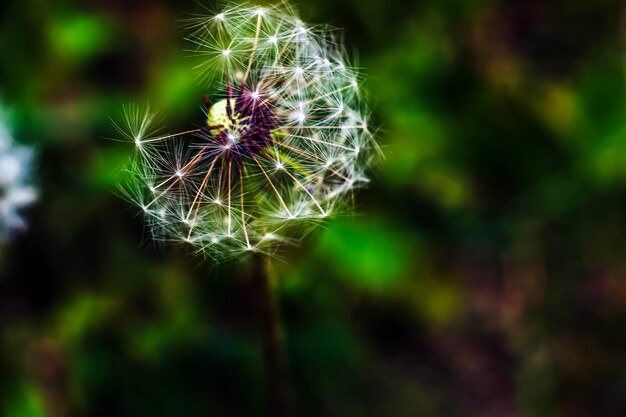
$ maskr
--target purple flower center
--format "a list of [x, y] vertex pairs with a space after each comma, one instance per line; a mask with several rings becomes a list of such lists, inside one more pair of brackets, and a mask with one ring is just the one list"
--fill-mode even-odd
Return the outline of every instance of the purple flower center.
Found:
[[271, 132], [276, 126], [274, 113], [271, 108], [272, 105], [267, 95], [257, 90], [252, 90], [244, 86], [236, 87], [231, 85], [228, 89], [226, 98], [215, 103], [210, 109], [207, 122], [208, 127], [216, 142], [227, 150], [227, 155], [231, 156], [241, 162], [247, 157], [253, 157], [272, 142]]

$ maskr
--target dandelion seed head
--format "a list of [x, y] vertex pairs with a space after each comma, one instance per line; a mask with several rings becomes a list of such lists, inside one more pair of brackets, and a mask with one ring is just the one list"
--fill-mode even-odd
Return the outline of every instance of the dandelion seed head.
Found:
[[193, 34], [189, 37], [196, 47], [199, 77], [209, 90], [218, 92], [211, 100], [205, 125], [180, 133], [157, 135], [152, 127], [156, 118], [153, 113], [127, 109], [126, 115], [129, 138], [140, 137], [131, 169], [133, 177], [127, 193], [145, 212], [151, 229], [156, 239], [188, 242], [212, 257], [223, 258], [249, 252], [273, 253], [272, 247], [297, 241], [310, 227], [343, 210], [349, 210], [353, 192], [367, 183], [367, 166], [378, 151], [373, 135], [363, 128], [370, 112], [362, 97], [362, 76], [350, 65], [334, 31], [305, 25], [296, 14], [294, 8], [284, 3], [275, 6], [261, 7], [244, 3], [228, 5], [221, 13], [188, 21]]

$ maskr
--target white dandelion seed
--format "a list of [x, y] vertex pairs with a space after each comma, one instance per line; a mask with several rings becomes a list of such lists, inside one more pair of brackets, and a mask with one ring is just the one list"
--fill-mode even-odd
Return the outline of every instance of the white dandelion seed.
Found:
[[26, 224], [19, 214], [20, 210], [34, 202], [37, 196], [36, 191], [30, 181], [31, 166], [33, 158], [33, 150], [27, 147], [15, 145], [0, 114], [0, 239], [6, 239], [11, 231], [25, 228]]
[[194, 54], [202, 61], [196, 66], [201, 78], [214, 90], [222, 92], [212, 100], [205, 124], [195, 129], [175, 134], [158, 135], [151, 127], [156, 117], [150, 111], [140, 112], [135, 108], [126, 108], [126, 136], [137, 144], [131, 168], [132, 180], [126, 191], [130, 198], [143, 209], [155, 238], [190, 243], [209, 256], [221, 258], [249, 252], [273, 253], [277, 245], [297, 241], [299, 227], [316, 224], [349, 207], [354, 190], [367, 183], [366, 170], [378, 150], [373, 134], [367, 127], [369, 111], [362, 98], [361, 76], [346, 60], [344, 50], [330, 30], [305, 25], [290, 6], [283, 3], [278, 6], [262, 8], [250, 5], [232, 5], [220, 12], [188, 22], [194, 33], [188, 39], [195, 44]]

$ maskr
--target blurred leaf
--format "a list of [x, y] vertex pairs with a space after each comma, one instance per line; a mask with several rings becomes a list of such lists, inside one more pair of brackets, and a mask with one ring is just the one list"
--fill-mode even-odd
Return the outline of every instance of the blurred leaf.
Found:
[[111, 29], [105, 20], [101, 16], [89, 15], [78, 15], [60, 20], [54, 22], [50, 29], [49, 40], [51, 44], [51, 48], [57, 57], [85, 59], [98, 53], [109, 43], [110, 37]]
[[399, 296], [412, 303], [414, 308], [418, 315], [424, 319], [429, 325], [445, 325], [454, 319], [463, 306], [461, 290], [460, 286], [454, 281], [446, 277], [438, 276], [434, 274], [427, 274], [425, 273], [418, 276], [415, 280], [411, 281], [411, 285], [398, 292]]
[[47, 417], [48, 415], [45, 411], [44, 402], [40, 392], [32, 384], [23, 384], [17, 386], [17, 390], [15, 394], [6, 405], [3, 415], [7, 417]]
[[403, 234], [395, 227], [379, 219], [370, 217], [348, 220], [334, 221], [328, 229], [321, 236], [317, 250], [318, 256], [337, 269], [339, 276], [347, 280], [353, 285], [365, 289], [376, 291], [387, 291], [398, 285], [402, 279], [407, 277], [409, 269], [420, 256], [414, 241]]
[[202, 120], [203, 116], [199, 109], [202, 102], [202, 94], [208, 94], [208, 91], [201, 91], [196, 78], [197, 74], [190, 69], [186, 62], [175, 61], [171, 64], [163, 67], [156, 75], [153, 81], [152, 92], [156, 106], [160, 113], [170, 118], [177, 117], [184, 117], [188, 118], [190, 114], [194, 116], [193, 110], [197, 109], [194, 119]]
[[87, 331], [93, 330], [98, 323], [108, 318], [116, 306], [116, 301], [109, 297], [85, 293], [77, 295], [72, 301], [67, 301], [58, 314], [58, 319], [57, 324], [58, 328], [57, 332], [64, 344], [70, 345], [75, 343], [82, 338]]
[[124, 150], [118, 150], [114, 151], [110, 150], [105, 152], [98, 152], [93, 159], [87, 175], [90, 180], [90, 184], [99, 189], [115, 190], [120, 183], [129, 175], [125, 172], [124, 168], [128, 161], [128, 153]]

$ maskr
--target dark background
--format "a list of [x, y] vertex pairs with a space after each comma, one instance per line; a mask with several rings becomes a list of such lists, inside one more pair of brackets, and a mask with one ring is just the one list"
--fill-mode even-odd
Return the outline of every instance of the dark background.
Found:
[[[506, 1], [466, 0], [396, 2], [384, 0], [318, 0], [299, 4], [302, 19], [345, 28], [345, 44], [368, 76], [367, 87], [386, 157], [374, 167], [370, 189], [358, 193], [355, 214], [332, 220], [273, 263], [291, 377], [293, 416], [452, 416], [475, 417], [552, 416], [626, 416], [626, 95], [626, 8], [617, 1]], [[205, 91], [193, 81], [179, 20], [204, 10], [195, 1], [73, 1], [15, 0], [0, 3], [0, 92], [15, 139], [37, 148], [39, 201], [24, 213], [31, 227], [0, 247], [0, 414], [7, 417], [108, 416], [255, 416], [264, 414], [264, 374], [257, 298], [251, 288], [251, 268], [243, 261], [214, 265], [177, 246], [160, 247], [152, 243], [136, 210], [118, 196], [116, 185], [133, 147], [117, 140], [111, 119], [120, 121], [123, 103], [151, 103], [172, 130], [202, 119], [198, 109]]]

